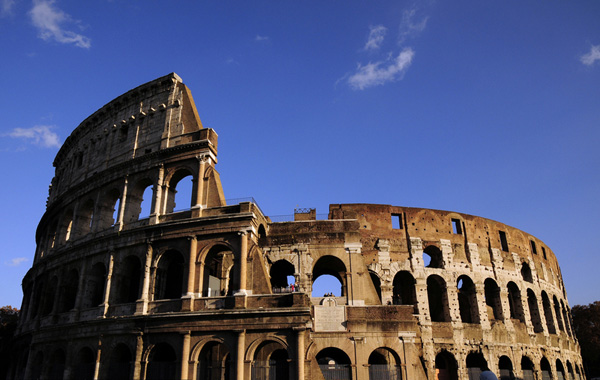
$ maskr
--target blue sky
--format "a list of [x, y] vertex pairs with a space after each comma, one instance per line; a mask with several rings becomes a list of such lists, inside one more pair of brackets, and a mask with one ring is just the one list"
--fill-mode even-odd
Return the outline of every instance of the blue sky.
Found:
[[292, 215], [294, 207], [316, 207], [319, 214], [326, 214], [330, 203], [377, 203], [451, 210], [498, 220], [533, 234], [550, 246], [559, 258], [571, 306], [600, 300], [599, 208], [600, 180], [600, 1], [588, 1], [326, 1], [272, 1], [0, 0], [0, 113], [0, 157], [4, 163], [0, 194], [3, 205], [0, 304], [21, 305], [20, 281], [33, 262], [35, 229], [44, 211], [53, 160], [60, 144], [82, 120], [117, 96], [141, 84], [171, 72], [179, 74], [192, 91], [203, 124], [219, 133], [219, 169], [227, 199], [253, 196], [267, 215]]

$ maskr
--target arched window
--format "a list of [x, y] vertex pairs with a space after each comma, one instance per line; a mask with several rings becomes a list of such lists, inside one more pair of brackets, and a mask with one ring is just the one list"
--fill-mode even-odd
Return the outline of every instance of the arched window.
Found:
[[123, 260], [119, 269], [119, 275], [116, 288], [115, 287], [116, 298], [115, 303], [131, 303], [136, 301], [140, 296], [141, 267], [140, 260], [135, 256], [129, 256]]
[[166, 213], [172, 213], [177, 211], [186, 210], [191, 207], [192, 200], [193, 178], [192, 173], [184, 169], [176, 172], [171, 179], [169, 183], [167, 196]]
[[511, 281], [507, 284], [508, 291], [508, 295], [510, 311], [510, 318], [518, 320], [523, 323], [525, 323], [525, 318], [523, 310], [523, 305], [520, 291], [518, 287], [515, 283]]
[[380, 305], [382, 300], [381, 289], [381, 281], [379, 277], [375, 272], [369, 271], [370, 277], [375, 289], [379, 299], [379, 300]]
[[557, 359], [556, 362], [556, 369], [558, 380], [565, 380], [565, 372], [564, 367], [560, 359]]
[[132, 358], [131, 351], [124, 343], [119, 343], [112, 351], [110, 354], [109, 364], [106, 379], [120, 379], [127, 380], [131, 378], [131, 366]]
[[545, 357], [542, 357], [540, 364], [540, 367], [542, 376], [542, 380], [552, 380], [552, 376], [551, 369], [550, 365], [548, 361]]
[[88, 347], [84, 347], [78, 351], [74, 365], [73, 370], [74, 374], [73, 378], [79, 380], [94, 380], [95, 364], [95, 356], [92, 350]]
[[130, 187], [128, 191], [125, 207], [124, 221], [127, 223], [133, 222], [138, 220], [148, 218], [151, 212], [153, 201], [153, 184], [151, 180], [146, 178], [138, 181], [135, 185]]
[[537, 299], [534, 293], [530, 288], [527, 291], [529, 311], [530, 311], [530, 316], [533, 327], [535, 333], [543, 332], [543, 329], [537, 301]]
[[500, 294], [500, 290], [496, 282], [492, 278], [487, 278], [484, 283], [485, 291], [486, 304], [487, 308], [488, 318], [490, 321], [495, 320], [503, 320], [503, 314], [501, 301]]
[[[333, 293], [334, 295], [343, 297], [347, 295], [346, 280], [346, 268], [343, 262], [338, 257], [326, 255], [320, 258], [315, 264], [313, 268], [313, 272], [312, 297], [321, 297], [327, 293]], [[327, 279], [329, 281], [322, 281]]]
[[351, 378], [351, 362], [347, 354], [343, 351], [334, 347], [328, 347], [317, 353], [316, 358], [320, 369], [325, 379], [350, 380]]
[[562, 319], [562, 316], [560, 304], [556, 296], [553, 296], [553, 300], [554, 310], [556, 317], [558, 326], [560, 331], [565, 331]]
[[562, 300], [561, 299], [561, 303], [563, 314], [563, 318], [566, 329], [569, 335], [573, 336], [572, 329], [571, 321], [569, 318], [569, 314], [568, 316], [567, 310]]
[[425, 267], [434, 268], [443, 268], [443, 256], [441, 251], [438, 247], [434, 246], [427, 246], [423, 251], [423, 261]]
[[60, 242], [63, 243], [67, 242], [72, 239], [73, 225], [73, 209], [68, 209], [63, 215], [61, 222], [60, 229]]
[[60, 294], [60, 298], [58, 308], [58, 312], [61, 313], [66, 312], [74, 308], [77, 294], [78, 288], [79, 275], [77, 270], [71, 269], [62, 281]]
[[177, 357], [173, 348], [168, 343], [160, 343], [153, 347], [149, 355], [146, 374], [146, 380], [164, 380], [177, 378]]
[[172, 250], [164, 253], [160, 259], [156, 269], [154, 297], [155, 300], [162, 299], [170, 299], [181, 298], [183, 288], [184, 258], [179, 252]]
[[270, 271], [271, 282], [272, 292], [277, 293], [282, 292], [289, 288], [290, 285], [295, 283], [294, 275], [295, 271], [293, 264], [286, 260], [278, 260], [271, 266]]
[[394, 276], [393, 285], [393, 304], [398, 305], [415, 305], [415, 313], [417, 309], [416, 307], [417, 302], [415, 285], [416, 281], [410, 272], [406, 271], [400, 271]]
[[535, 380], [534, 373], [534, 367], [533, 363], [528, 357], [524, 356], [523, 355], [521, 362], [521, 369], [523, 373], [523, 380]]
[[120, 207], [120, 199], [121, 195], [119, 190], [113, 188], [105, 193], [99, 203], [97, 213], [99, 214], [98, 221], [98, 225], [97, 230], [102, 230], [107, 229], [116, 224], [118, 220], [118, 215]]
[[523, 262], [521, 270], [522, 279], [527, 282], [533, 283], [533, 279], [531, 270], [528, 264]]
[[390, 349], [385, 347], [380, 347], [371, 353], [368, 360], [369, 370], [369, 380], [377, 380], [381, 379], [392, 380], [402, 380], [401, 362], [397, 354]]
[[432, 275], [427, 278], [427, 289], [429, 309], [431, 320], [434, 322], [450, 322], [449, 306], [446, 285], [445, 281], [439, 276], [435, 275]]
[[197, 371], [197, 380], [214, 379], [230, 379], [231, 375], [230, 371], [231, 365], [231, 356], [226, 345], [218, 342], [209, 342], [201, 350], [198, 358]]
[[260, 344], [256, 350], [254, 355], [254, 359], [252, 365], [252, 379], [270, 380], [283, 379], [287, 379], [291, 378], [288, 360], [289, 356], [285, 347], [279, 342], [267, 341]]
[[202, 289], [202, 295], [205, 297], [212, 297], [230, 295], [236, 290], [237, 281], [234, 270], [234, 257], [232, 252], [229, 247], [221, 245], [216, 245], [211, 248], [204, 259], [204, 263]]
[[456, 360], [452, 354], [445, 350], [443, 350], [435, 357], [435, 367], [437, 375], [437, 380], [458, 380], [458, 373], [457, 368], [458, 368]]
[[482, 369], [483, 368], [487, 367], [487, 362], [481, 353], [471, 352], [473, 353], [468, 354], [466, 360], [466, 368], [467, 366], [469, 380], [479, 380]]
[[58, 278], [55, 276], [49, 281], [48, 286], [42, 289], [41, 306], [41, 316], [46, 316], [50, 314], [53, 310], [56, 295], [57, 291]]
[[480, 323], [479, 313], [477, 304], [476, 291], [473, 281], [467, 275], [463, 275], [458, 278], [457, 283], [458, 297], [461, 320], [464, 323]]
[[544, 314], [548, 331], [551, 334], [556, 334], [556, 330], [555, 327], [552, 313], [552, 309], [549, 298], [546, 292], [542, 290], [542, 303], [544, 311]]
[[499, 380], [514, 380], [513, 366], [511, 361], [509, 357], [505, 356], [501, 356], [499, 360], [498, 366], [499, 370]]
[[86, 292], [86, 296], [84, 298], [82, 308], [89, 308], [98, 306], [104, 302], [104, 291], [106, 280], [106, 271], [105, 267], [103, 263], [95, 263], [92, 267], [87, 276]]
[[94, 212], [94, 200], [89, 199], [79, 208], [77, 218], [77, 236], [84, 236], [88, 234], [92, 231], [92, 227]]

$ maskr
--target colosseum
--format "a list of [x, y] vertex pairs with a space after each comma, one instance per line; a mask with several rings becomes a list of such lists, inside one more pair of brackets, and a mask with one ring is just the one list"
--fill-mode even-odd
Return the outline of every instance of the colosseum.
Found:
[[[330, 204], [327, 217], [318, 217], [314, 209], [297, 209], [286, 221], [265, 215], [253, 198], [226, 200], [216, 168], [218, 136], [214, 129], [203, 128], [190, 91], [176, 74], [169, 74], [126, 92], [92, 114], [74, 130], [56, 155], [47, 205], [36, 233], [37, 246], [33, 265], [23, 280], [24, 299], [8, 379], [192, 379], [197, 380], [328, 379], [477, 379], [485, 364], [502, 379], [582, 379], [583, 370], [579, 346], [573, 333], [570, 310], [558, 262], [552, 250], [535, 236], [497, 221], [455, 212], [375, 204]], [[313, 283], [322, 276], [331, 276], [337, 284], [324, 294], [313, 293]]]

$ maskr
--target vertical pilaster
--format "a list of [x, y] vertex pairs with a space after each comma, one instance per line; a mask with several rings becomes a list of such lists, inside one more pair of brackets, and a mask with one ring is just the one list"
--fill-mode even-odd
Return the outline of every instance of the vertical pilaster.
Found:
[[149, 217], [150, 218], [149, 223], [152, 224], [158, 224], [159, 218], [163, 211], [161, 208], [163, 193], [162, 189], [164, 189], [162, 185], [164, 177], [164, 165], [160, 164], [158, 168], [158, 174], [156, 182], [153, 187], [153, 196], [154, 201], [151, 208], [151, 213]]
[[237, 344], [236, 351], [236, 380], [244, 380], [244, 362], [245, 340], [246, 331], [242, 330], [238, 332]]
[[189, 237], [190, 243], [190, 247], [188, 269], [188, 274], [187, 291], [186, 296], [193, 299], [195, 294], [194, 292], [195, 282], [196, 257], [197, 249], [197, 240], [196, 236]]
[[99, 337], [96, 358], [94, 371], [94, 375], [93, 379], [95, 380], [99, 380], [100, 378], [99, 374], [100, 372], [101, 353], [102, 349], [102, 336]]
[[297, 380], [304, 380], [305, 378], [304, 372], [305, 362], [304, 358], [305, 344], [305, 328], [297, 328], [296, 333], [297, 331], [297, 355], [296, 359], [297, 363]]
[[247, 259], [248, 255], [247, 248], [248, 245], [247, 240], [247, 231], [244, 230], [237, 233], [240, 237], [240, 253], [239, 278], [239, 290], [233, 295], [247, 295], [246, 285], [247, 277]]
[[143, 342], [143, 335], [139, 334], [137, 337], [136, 351], [135, 355], [134, 364], [132, 370], [133, 371], [132, 376], [132, 380], [140, 380], [144, 378], [145, 366], [145, 361], [142, 361], [144, 343]]
[[138, 302], [136, 309], [136, 314], [147, 314], [148, 303], [149, 299], [150, 273], [152, 262], [152, 244], [148, 241], [147, 246], [146, 258], [144, 268], [144, 277], [143, 281], [141, 298]]
[[203, 205], [202, 203], [204, 190], [204, 174], [206, 169], [206, 165], [209, 159], [208, 155], [202, 154], [196, 157], [198, 161], [198, 170], [197, 175], [195, 179], [195, 185], [194, 204], [192, 208], [202, 209]]
[[121, 199], [119, 204], [119, 208], [118, 217], [116, 224], [118, 227], [116, 228], [120, 231], [121, 231], [123, 227], [123, 222], [125, 207], [127, 195], [128, 183], [128, 178], [126, 177], [124, 181], [124, 184]]
[[185, 333], [184, 332], [183, 337], [182, 353], [181, 362], [181, 380], [189, 380], [189, 365], [190, 343], [191, 334], [189, 331]]
[[82, 305], [85, 292], [85, 281], [87, 269], [87, 262], [85, 262], [81, 270], [79, 277], [77, 293], [75, 303], [75, 308], [76, 312], [75, 319], [79, 321], [79, 315]]
[[111, 253], [109, 259], [108, 270], [106, 279], [105, 284], [105, 290], [103, 304], [102, 303], [103, 309], [103, 318], [105, 318], [107, 314], [110, 303], [109, 304], [110, 296], [110, 292], [114, 267], [114, 253]]

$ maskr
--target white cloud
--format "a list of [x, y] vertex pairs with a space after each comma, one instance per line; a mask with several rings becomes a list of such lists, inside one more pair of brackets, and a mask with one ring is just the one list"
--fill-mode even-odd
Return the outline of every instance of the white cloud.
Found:
[[380, 47], [385, 37], [386, 31], [387, 33], [387, 28], [382, 25], [375, 26], [371, 26], [367, 42], [364, 48], [366, 50], [378, 50]]
[[39, 125], [31, 128], [16, 128], [11, 131], [7, 135], [14, 138], [20, 138], [28, 140], [34, 144], [49, 148], [54, 147], [58, 148], [60, 145], [59, 139], [57, 134], [51, 131], [52, 127], [43, 125]]
[[89, 48], [91, 45], [91, 41], [89, 38], [71, 31], [63, 29], [62, 24], [66, 23], [73, 22], [70, 16], [61, 10], [54, 6], [55, 0], [34, 0], [34, 7], [30, 10], [29, 14], [34, 25], [39, 30], [39, 37], [45, 40], [53, 39], [58, 42], [68, 44], [73, 43], [76, 47]]
[[0, 16], [5, 16], [14, 14], [13, 13], [13, 9], [15, 5], [16, 1], [14, 0], [2, 0], [0, 6]]
[[419, 21], [415, 21], [415, 16], [418, 10], [414, 8], [412, 9], [404, 11], [402, 17], [399, 30], [399, 43], [401, 43], [409, 37], [415, 36], [422, 32], [426, 28], [428, 17], [424, 17]]
[[600, 60], [600, 45], [593, 45], [588, 53], [585, 54], [580, 57], [580, 61], [585, 65], [589, 66], [593, 65], [596, 61]]
[[414, 56], [414, 51], [410, 48], [406, 48], [394, 59], [389, 58], [386, 60], [368, 64], [363, 66], [359, 64], [356, 73], [352, 75], [348, 78], [348, 83], [354, 90], [362, 90], [369, 87], [375, 86], [402, 79], [404, 74], [410, 65]]
[[269, 41], [270, 38], [267, 36], [256, 35], [255, 40], [257, 42]]
[[18, 266], [22, 263], [27, 261], [28, 259], [24, 257], [20, 257], [18, 258], [14, 258], [8, 261], [5, 261], [4, 264], [8, 266], [14, 267]]

